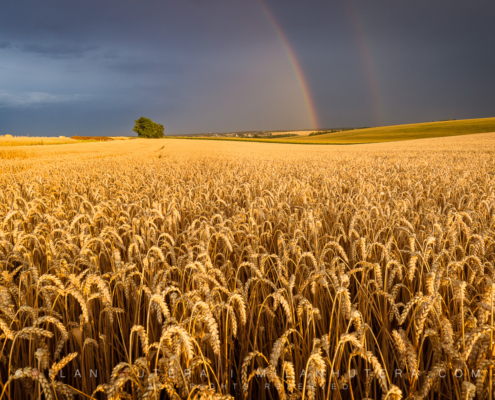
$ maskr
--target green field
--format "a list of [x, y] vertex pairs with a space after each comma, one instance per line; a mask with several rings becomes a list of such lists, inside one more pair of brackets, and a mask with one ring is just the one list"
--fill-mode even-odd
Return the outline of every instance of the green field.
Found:
[[356, 144], [398, 141], [464, 135], [480, 133], [495, 132], [495, 118], [484, 118], [482, 119], [456, 120], [402, 125], [397, 125], [362, 129], [358, 129], [350, 131], [337, 132], [314, 136], [302, 136], [290, 138], [272, 139], [257, 138], [253, 139], [245, 138], [187, 138], [190, 139], [213, 140], [226, 140], [283, 143], [314, 144]]

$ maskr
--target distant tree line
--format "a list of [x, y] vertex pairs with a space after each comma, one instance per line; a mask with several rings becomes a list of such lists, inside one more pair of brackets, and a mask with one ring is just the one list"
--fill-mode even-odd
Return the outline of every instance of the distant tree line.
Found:
[[266, 135], [254, 134], [253, 138], [267, 138], [267, 137], [272, 139], [275, 138], [281, 138], [299, 136], [296, 134], [278, 134], [272, 135], [274, 134]]

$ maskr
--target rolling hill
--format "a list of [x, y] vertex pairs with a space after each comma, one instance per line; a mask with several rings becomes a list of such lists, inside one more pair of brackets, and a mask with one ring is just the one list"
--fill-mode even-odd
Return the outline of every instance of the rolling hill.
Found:
[[408, 140], [462, 135], [491, 132], [495, 132], [495, 118], [485, 118], [483, 119], [457, 120], [401, 125], [379, 127], [332, 133], [322, 135], [307, 137], [286, 138], [286, 142], [309, 143], [371, 143]]
[[495, 132], [495, 118], [483, 118], [479, 119], [456, 120], [433, 122], [378, 127], [331, 133], [313, 136], [301, 136], [288, 138], [272, 139], [258, 138], [254, 139], [244, 138], [195, 138], [203, 140], [223, 140], [246, 141], [281, 143], [316, 144], [355, 144], [374, 143], [398, 141], [464, 135], [480, 133]]

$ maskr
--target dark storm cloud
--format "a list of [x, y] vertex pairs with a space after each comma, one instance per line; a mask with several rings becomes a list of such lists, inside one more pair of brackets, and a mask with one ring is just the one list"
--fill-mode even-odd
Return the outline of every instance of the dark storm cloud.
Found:
[[112, 60], [106, 63], [106, 67], [116, 72], [126, 74], [148, 74], [171, 73], [181, 72], [180, 65], [165, 61], [155, 60], [149, 60], [134, 56], [122, 57], [114, 56], [116, 57], [104, 57], [106, 58]]
[[[270, 20], [257, 1], [226, 2], [221, 0], [202, 1], [108, 0], [88, 0], [84, 2], [68, 2], [64, 0], [4, 0], [0, 8], [0, 133], [81, 134], [129, 134], [132, 121], [143, 114], [163, 123], [168, 133], [262, 129], [310, 128], [307, 108], [287, 53]], [[495, 108], [495, 53], [493, 49], [495, 2], [482, 0], [450, 0], [398, 2], [394, 0], [339, 0], [333, 1], [265, 0], [282, 29], [304, 72], [322, 127], [375, 125], [452, 118], [469, 118], [492, 116]]]
[[89, 52], [98, 48], [98, 46], [92, 45], [82, 45], [66, 43], [61, 43], [59, 44], [52, 44], [48, 45], [36, 44], [25, 44], [17, 47], [23, 52], [26, 53], [33, 53], [42, 56], [56, 59], [67, 58], [80, 58], [84, 56], [89, 53]]
[[91, 96], [82, 94], [77, 94], [65, 95], [42, 92], [12, 93], [0, 90], [0, 108], [15, 108], [22, 107], [20, 108], [46, 105], [51, 104], [72, 102], [74, 101], [87, 100], [91, 98]]

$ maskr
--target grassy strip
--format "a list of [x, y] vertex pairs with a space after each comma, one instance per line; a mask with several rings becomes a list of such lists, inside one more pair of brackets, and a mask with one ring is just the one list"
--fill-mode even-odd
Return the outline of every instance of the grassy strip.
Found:
[[161, 139], [169, 139], [192, 140], [225, 141], [250, 142], [256, 142], [278, 144], [297, 144], [320, 145], [340, 145], [363, 144], [368, 144], [366, 143], [336, 143], [324, 142], [320, 143], [314, 142], [300, 142], [302, 143], [292, 141], [284, 140], [257, 139], [245, 138], [233, 138], [227, 137], [221, 138], [191, 137], [166, 137]]

